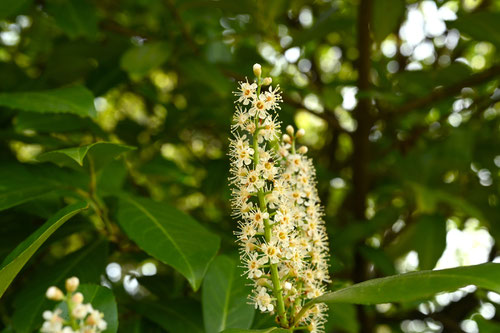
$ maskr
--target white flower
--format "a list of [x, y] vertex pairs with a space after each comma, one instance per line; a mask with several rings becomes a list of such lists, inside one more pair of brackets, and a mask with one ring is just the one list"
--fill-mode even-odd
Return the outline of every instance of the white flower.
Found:
[[249, 117], [247, 110], [244, 109], [240, 107], [237, 107], [233, 119], [234, 124], [232, 126], [233, 130], [237, 130], [238, 129], [243, 130], [246, 128]]
[[279, 86], [278, 84], [273, 91], [272, 87], [270, 87], [268, 91], [264, 93], [264, 101], [267, 105], [267, 109], [270, 110], [280, 109], [279, 103], [282, 102], [282, 98]]
[[88, 316], [85, 321], [86, 324], [95, 327], [99, 330], [101, 331], [106, 330], [107, 326], [107, 322], [103, 319], [104, 315], [104, 314], [97, 310], [92, 309], [94, 310], [91, 310]]
[[[233, 138], [230, 142], [231, 177], [229, 179], [233, 187], [231, 203], [233, 213], [238, 219], [238, 229], [235, 233], [240, 247], [240, 253], [247, 277], [253, 281], [254, 289], [252, 298], [256, 307], [264, 312], [273, 312], [277, 299], [284, 296], [285, 312], [292, 313], [290, 306], [294, 305], [297, 313], [307, 301], [307, 297], [314, 297], [323, 293], [325, 283], [330, 281], [328, 271], [328, 238], [323, 219], [323, 213], [316, 188], [315, 170], [311, 160], [306, 157], [307, 149], [301, 147], [295, 152], [296, 140], [305, 134], [304, 130], [295, 131], [293, 127], [289, 126], [285, 135], [281, 136], [280, 125], [277, 115], [271, 112], [279, 109], [282, 98], [279, 86], [271, 87], [259, 94], [261, 87], [261, 67], [257, 65], [256, 70], [259, 85], [254, 83], [240, 82], [236, 103], [241, 103], [236, 108], [231, 129]], [[323, 332], [326, 308], [325, 304], [319, 304], [312, 307], [300, 321], [300, 326], [309, 326], [315, 332]], [[266, 84], [270, 84], [272, 79], [264, 79]], [[276, 146], [273, 141], [282, 137]], [[272, 285], [278, 280], [279, 286]], [[249, 105], [248, 110], [241, 105]]]
[[91, 305], [89, 304], [77, 304], [73, 309], [72, 314], [75, 318], [80, 319], [84, 319], [87, 315], [87, 314], [93, 310]]
[[266, 117], [261, 129], [260, 133], [264, 139], [268, 141], [276, 139], [278, 136], [277, 132], [279, 129], [279, 123], [270, 116]]
[[261, 248], [262, 252], [266, 255], [268, 259], [271, 264], [275, 264], [279, 263], [280, 259], [280, 249], [275, 244], [269, 243], [262, 243]]
[[239, 91], [234, 93], [238, 98], [237, 102], [244, 104], [242, 105], [247, 105], [255, 98], [256, 94], [257, 84], [255, 83], [250, 84], [247, 82], [240, 82], [239, 85], [240, 83]]
[[253, 100], [251, 108], [249, 110], [249, 115], [253, 117], [257, 116], [261, 119], [265, 119], [267, 116], [268, 104], [265, 103], [265, 95], [263, 94], [259, 94], [261, 95], [257, 98]]
[[246, 216], [255, 228], [259, 231], [263, 230], [264, 228], [264, 220], [268, 219], [269, 218], [269, 214], [267, 212], [263, 212], [259, 209], [255, 209], [249, 213]]
[[248, 277], [252, 279], [255, 278], [260, 278], [263, 274], [262, 269], [261, 271], [261, 266], [267, 263], [267, 259], [268, 258], [264, 257], [259, 258], [259, 255], [256, 253], [252, 253], [246, 260], [246, 265], [247, 269]]
[[44, 311], [42, 316], [45, 321], [42, 326], [41, 331], [41, 332], [46, 333], [58, 333], [61, 331], [63, 324], [63, 320], [60, 316], [60, 315], [62, 311], [58, 309], [54, 311]]
[[259, 308], [262, 312], [271, 312], [274, 310], [274, 306], [272, 302], [272, 298], [270, 296], [267, 292], [267, 290], [265, 287], [261, 287], [258, 293], [255, 297], [255, 308]]
[[259, 172], [255, 170], [250, 170], [247, 175], [243, 180], [242, 178], [242, 183], [246, 185], [246, 189], [250, 192], [255, 192], [262, 188], [265, 184], [264, 180], [260, 178]]

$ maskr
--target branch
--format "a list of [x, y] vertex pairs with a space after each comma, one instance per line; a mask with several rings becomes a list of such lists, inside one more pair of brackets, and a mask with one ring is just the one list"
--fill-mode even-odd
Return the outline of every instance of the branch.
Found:
[[500, 75], [500, 64], [497, 64], [482, 72], [474, 74], [464, 80], [446, 87], [438, 87], [428, 95], [420, 98], [415, 99], [393, 109], [388, 112], [389, 117], [395, 115], [403, 115], [413, 110], [432, 105], [436, 102], [447, 98], [457, 94], [465, 87], [471, 87], [479, 85], [497, 77]]

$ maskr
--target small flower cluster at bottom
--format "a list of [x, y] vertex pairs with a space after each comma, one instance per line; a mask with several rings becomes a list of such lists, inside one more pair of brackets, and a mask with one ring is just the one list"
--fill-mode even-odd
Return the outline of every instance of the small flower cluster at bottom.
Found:
[[65, 294], [58, 288], [54, 286], [49, 287], [46, 293], [47, 298], [54, 301], [62, 301], [66, 304], [68, 311], [67, 318], [62, 317], [63, 310], [59, 307], [53, 311], [44, 311], [43, 316], [44, 322], [40, 331], [43, 333], [99, 333], [107, 329], [107, 322], [103, 319], [104, 314], [98, 310], [94, 309], [90, 303], [83, 304], [84, 298], [81, 292], [77, 292], [80, 280], [76, 277], [67, 278], [65, 285], [67, 293]]

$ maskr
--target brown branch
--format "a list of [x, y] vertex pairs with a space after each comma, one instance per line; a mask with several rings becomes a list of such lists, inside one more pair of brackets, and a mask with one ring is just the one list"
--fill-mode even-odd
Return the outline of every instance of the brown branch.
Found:
[[429, 106], [439, 101], [460, 93], [463, 88], [476, 86], [498, 77], [500, 74], [500, 64], [497, 64], [484, 71], [472, 75], [466, 79], [446, 87], [439, 87], [426, 96], [412, 100], [400, 106], [388, 111], [387, 116], [389, 117], [403, 115], [413, 110]]

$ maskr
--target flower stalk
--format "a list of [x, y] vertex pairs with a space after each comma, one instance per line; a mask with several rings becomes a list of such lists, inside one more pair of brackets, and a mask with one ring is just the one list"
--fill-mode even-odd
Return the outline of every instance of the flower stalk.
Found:
[[[292, 332], [301, 328], [313, 333], [322, 332], [326, 308], [325, 304], [318, 304], [306, 310], [302, 309], [307, 300], [322, 295], [325, 289], [324, 283], [329, 282], [328, 267], [328, 247], [326, 231], [322, 219], [322, 211], [315, 186], [315, 172], [311, 160], [306, 157], [307, 147], [295, 148], [296, 140], [304, 135], [304, 130], [295, 131], [292, 126], [287, 127], [287, 134], [281, 136], [280, 125], [276, 113], [280, 108], [281, 94], [278, 86], [272, 88], [272, 78], [261, 78], [262, 68], [257, 63], [253, 69], [257, 78], [256, 82], [240, 82], [237, 97], [237, 105], [232, 128], [233, 137], [230, 144], [232, 197], [233, 214], [240, 220], [236, 233], [240, 246], [241, 258], [246, 268], [247, 277], [253, 281], [254, 289], [250, 298], [258, 309], [275, 315], [280, 326]], [[297, 319], [298, 312], [302, 316]]]

